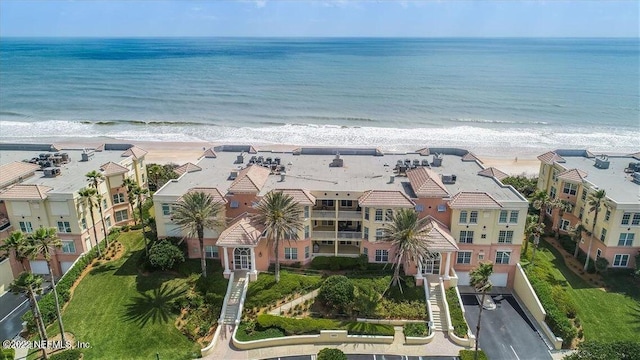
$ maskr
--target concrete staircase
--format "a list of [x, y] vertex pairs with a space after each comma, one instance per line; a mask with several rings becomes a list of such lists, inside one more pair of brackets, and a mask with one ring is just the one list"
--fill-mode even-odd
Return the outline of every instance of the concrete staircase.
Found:
[[223, 324], [234, 324], [237, 317], [238, 312], [244, 285], [247, 280], [245, 274], [237, 272], [234, 275], [234, 281], [232, 286], [230, 290], [231, 293], [228, 299], [227, 306], [223, 318]]
[[431, 307], [432, 313], [432, 317], [431, 321], [433, 321], [435, 331], [446, 331], [448, 328], [447, 324], [446, 317], [443, 310], [444, 308], [442, 296], [440, 290], [440, 283], [429, 283], [429, 303]]

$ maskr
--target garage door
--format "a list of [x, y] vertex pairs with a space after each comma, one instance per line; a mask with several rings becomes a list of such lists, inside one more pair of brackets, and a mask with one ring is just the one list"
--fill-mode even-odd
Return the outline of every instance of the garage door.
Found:
[[457, 272], [458, 280], [458, 286], [469, 286], [470, 282], [469, 272]]
[[493, 286], [504, 287], [508, 286], [507, 285], [508, 277], [508, 273], [495, 273], [490, 276], [491, 283], [492, 281]]
[[37, 274], [49, 274], [48, 267], [46, 261], [40, 260], [41, 261], [37, 261], [33, 260], [35, 261], [30, 261], [30, 265], [32, 273]]
[[60, 262], [61, 267], [62, 271], [63, 274], [67, 272], [71, 267], [73, 264], [73, 262]]

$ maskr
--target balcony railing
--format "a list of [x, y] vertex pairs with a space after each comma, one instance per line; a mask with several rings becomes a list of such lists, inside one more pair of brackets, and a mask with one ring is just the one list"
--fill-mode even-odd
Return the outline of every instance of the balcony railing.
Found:
[[341, 239], [361, 239], [362, 237], [362, 232], [344, 231], [338, 231], [338, 238]]
[[340, 210], [338, 214], [340, 220], [361, 220], [362, 218], [362, 212], [360, 211], [346, 210]]
[[335, 240], [336, 238], [336, 232], [334, 231], [313, 231], [311, 235], [311, 237], [315, 240]]
[[311, 212], [311, 217], [314, 218], [324, 218], [324, 219], [328, 218], [333, 219], [337, 216], [335, 210], [315, 210]]
[[8, 218], [0, 218], [0, 231], [4, 230], [10, 227], [11, 226], [10, 222]]

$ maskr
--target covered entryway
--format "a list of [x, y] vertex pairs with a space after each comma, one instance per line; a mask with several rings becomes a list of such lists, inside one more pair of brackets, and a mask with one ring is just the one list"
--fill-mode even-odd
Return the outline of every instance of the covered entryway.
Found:
[[31, 272], [35, 274], [40, 274], [42, 275], [49, 274], [48, 265], [47, 267], [47, 262], [43, 260], [31, 260], [30, 263]]
[[234, 222], [221, 233], [216, 242], [216, 246], [221, 247], [225, 269], [224, 274], [227, 279], [232, 271], [249, 271], [251, 280], [257, 279], [256, 256], [256, 249], [262, 232], [258, 230], [249, 217], [244, 217]]
[[441, 254], [439, 253], [434, 253], [432, 257], [433, 258], [426, 259], [424, 260], [423, 265], [423, 274], [426, 275], [436, 275], [440, 274], [441, 260]]
[[234, 266], [235, 270], [252, 270], [252, 258], [251, 260], [252, 248], [234, 248]]

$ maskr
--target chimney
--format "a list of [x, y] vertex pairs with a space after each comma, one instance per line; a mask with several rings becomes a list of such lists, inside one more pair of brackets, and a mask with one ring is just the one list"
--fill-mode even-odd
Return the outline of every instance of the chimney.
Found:
[[286, 175], [284, 172], [280, 174], [280, 182], [284, 182], [286, 177]]
[[394, 175], [390, 175], [389, 184], [395, 183], [394, 182], [395, 177]]

